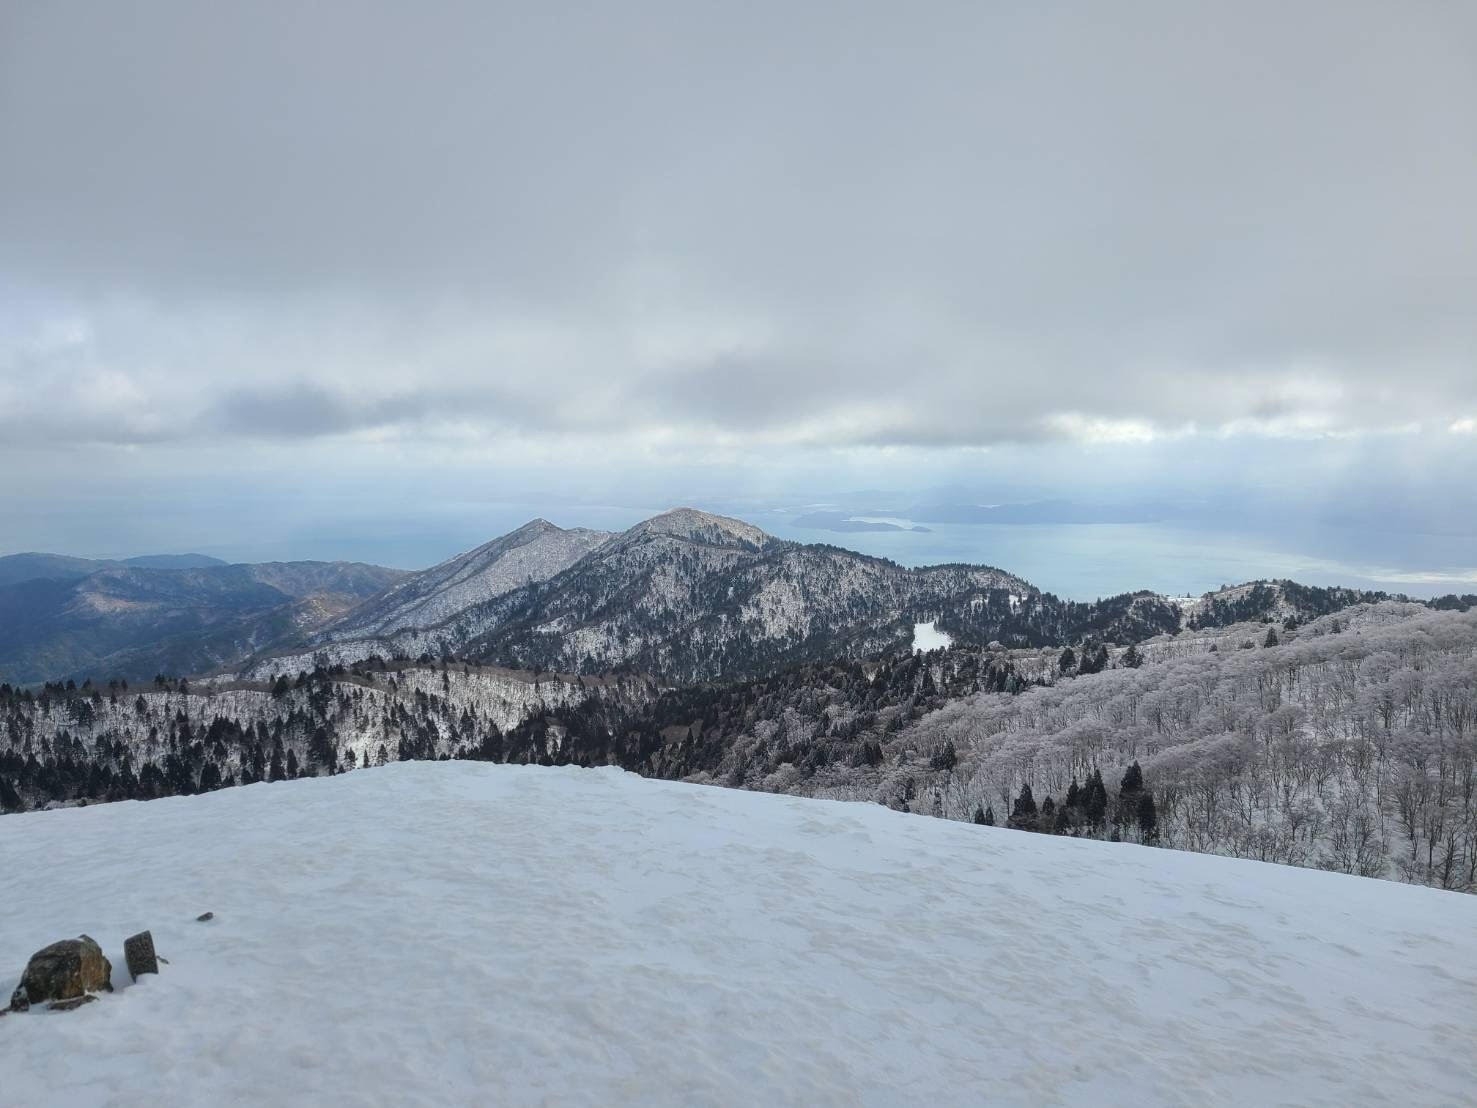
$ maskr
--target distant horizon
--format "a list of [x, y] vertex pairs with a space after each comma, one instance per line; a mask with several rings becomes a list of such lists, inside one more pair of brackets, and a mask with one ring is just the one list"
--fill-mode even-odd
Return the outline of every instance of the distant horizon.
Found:
[[[1402, 569], [1355, 567], [1305, 554], [1274, 550], [1249, 553], [1227, 561], [1223, 538], [1174, 529], [1158, 523], [930, 524], [927, 531], [834, 532], [815, 526], [796, 526], [792, 517], [804, 515], [799, 510], [771, 508], [748, 511], [683, 503], [652, 509], [565, 504], [524, 515], [518, 523], [502, 525], [476, 539], [441, 537], [439, 552], [422, 559], [387, 560], [370, 556], [322, 556], [321, 551], [293, 552], [280, 540], [272, 556], [239, 556], [226, 545], [203, 544], [177, 551], [149, 550], [126, 554], [33, 549], [4, 553], [0, 557], [35, 555], [117, 562], [158, 557], [200, 557], [229, 565], [292, 561], [358, 562], [412, 573], [422, 571], [541, 519], [563, 529], [581, 528], [616, 533], [680, 506], [741, 520], [785, 541], [829, 545], [915, 567], [959, 563], [991, 566], [1019, 576], [1037, 588], [1068, 600], [1087, 601], [1144, 590], [1167, 596], [1195, 596], [1254, 581], [1288, 579], [1308, 585], [1382, 591], [1418, 599], [1477, 591], [1477, 572], [1422, 575]], [[1206, 560], [1193, 570], [1184, 564], [1198, 555]], [[507, 505], [502, 518], [519, 518]]]

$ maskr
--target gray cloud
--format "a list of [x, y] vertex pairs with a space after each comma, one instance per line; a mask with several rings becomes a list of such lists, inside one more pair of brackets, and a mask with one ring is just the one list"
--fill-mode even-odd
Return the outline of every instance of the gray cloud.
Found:
[[381, 427], [414, 420], [425, 413], [424, 397], [416, 395], [399, 396], [370, 401], [351, 395], [336, 393], [308, 382], [273, 391], [236, 390], [223, 397], [214, 413], [214, 424], [223, 431], [291, 438], [308, 437]]
[[736, 449], [986, 445], [1244, 433], [1313, 436], [1416, 425], [1436, 434], [1477, 415], [1477, 145], [1471, 141], [1477, 14], [1462, 5], [1300, 4], [737, 5], [644, 0], [634, 6], [348, 3], [247, 5], [10, 3], [0, 15], [0, 290], [15, 294], [0, 315], [0, 428], [11, 442], [146, 444], [214, 438], [584, 436], [636, 455], [654, 442], [721, 440]]

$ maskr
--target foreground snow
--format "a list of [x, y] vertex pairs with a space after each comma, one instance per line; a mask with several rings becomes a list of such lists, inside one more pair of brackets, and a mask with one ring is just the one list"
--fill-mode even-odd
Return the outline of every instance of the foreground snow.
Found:
[[101, 940], [123, 985], [122, 937], [148, 927], [170, 966], [77, 1012], [13, 1014], [0, 1019], [0, 1078], [6, 1103], [368, 1103], [1239, 1104], [1462, 1103], [1477, 1085], [1477, 897], [1256, 863], [981, 828], [851, 805], [648, 781], [612, 770], [543, 769], [470, 763], [407, 763], [331, 778], [0, 819], [0, 988], [7, 997], [32, 950], [83, 930]]

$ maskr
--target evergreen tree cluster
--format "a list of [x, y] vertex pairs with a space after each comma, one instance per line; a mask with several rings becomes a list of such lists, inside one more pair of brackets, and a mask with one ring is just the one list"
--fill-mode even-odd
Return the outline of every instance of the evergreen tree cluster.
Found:
[[[1038, 803], [1029, 782], [1023, 784], [1019, 793], [1014, 799], [1006, 826], [1010, 829], [1077, 837], [1110, 838], [1115, 841], [1131, 838], [1149, 844], [1157, 842], [1157, 815], [1152, 794], [1146, 787], [1141, 766], [1136, 760], [1123, 775], [1116, 797], [1110, 799], [1099, 768], [1094, 767], [1081, 785], [1074, 776], [1060, 802], [1048, 795]], [[993, 825], [993, 815], [982, 802], [975, 807], [974, 823]]]

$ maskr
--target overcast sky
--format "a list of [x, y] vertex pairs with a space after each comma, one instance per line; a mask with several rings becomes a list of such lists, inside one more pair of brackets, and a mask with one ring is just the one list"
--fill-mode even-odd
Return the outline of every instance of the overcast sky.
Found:
[[493, 498], [654, 504], [954, 485], [993, 498], [1162, 496], [1256, 505], [1315, 503], [1335, 515], [1418, 504], [1422, 521], [1471, 517], [1477, 430], [1477, 6], [1458, 3], [719, 3], [111, 4], [0, 0], [0, 456], [5, 550], [63, 546], [84, 554], [248, 543], [309, 515], [320, 533], [453, 517]]

